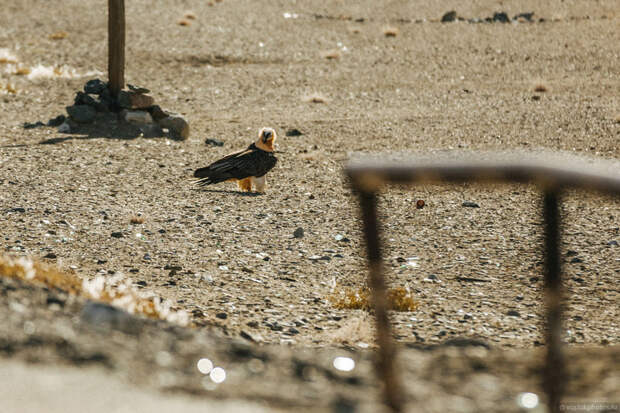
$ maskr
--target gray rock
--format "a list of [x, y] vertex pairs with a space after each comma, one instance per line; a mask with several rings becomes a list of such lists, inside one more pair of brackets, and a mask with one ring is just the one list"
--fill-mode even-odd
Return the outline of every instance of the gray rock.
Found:
[[153, 120], [149, 112], [145, 111], [137, 110], [125, 110], [122, 112], [122, 116], [125, 121], [129, 123], [146, 124], [153, 123]]
[[462, 204], [463, 207], [475, 208], [479, 208], [479, 205], [477, 203], [470, 201], [464, 201]]
[[128, 334], [139, 334], [141, 325], [138, 319], [126, 312], [120, 309], [107, 304], [89, 301], [84, 307], [81, 312], [80, 317], [81, 321], [91, 325], [98, 329], [106, 331], [113, 330], [118, 330]]
[[303, 238], [304, 236], [304, 230], [302, 227], [298, 227], [293, 233], [294, 238]]
[[506, 315], [516, 317], [520, 317], [520, 313], [518, 311], [514, 310], [509, 310], [506, 314]]
[[71, 133], [71, 127], [69, 123], [66, 119], [58, 128], [58, 132], [61, 133]]
[[188, 138], [190, 133], [190, 128], [188, 123], [181, 115], [172, 114], [166, 117], [159, 120], [158, 123], [162, 128], [168, 129], [170, 134], [172, 138], [177, 139], [184, 140]]
[[104, 82], [99, 79], [92, 79], [87, 82], [84, 87], [84, 92], [88, 94], [99, 94], [105, 89], [107, 89], [107, 83]]
[[211, 146], [215, 146], [220, 147], [224, 145], [224, 142], [219, 140], [208, 138], [205, 140], [205, 144]]
[[88, 105], [75, 105], [66, 107], [67, 112], [72, 119], [79, 123], [90, 123], [94, 121], [96, 114], [96, 110], [92, 107]]

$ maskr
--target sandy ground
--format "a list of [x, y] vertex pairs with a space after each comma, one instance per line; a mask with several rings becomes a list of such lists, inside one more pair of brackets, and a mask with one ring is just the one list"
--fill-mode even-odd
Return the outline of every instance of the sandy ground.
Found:
[[[193, 132], [187, 141], [140, 137], [136, 130], [104, 117], [67, 135], [48, 127], [25, 129], [23, 123], [47, 120], [61, 114], [87, 79], [106, 76], [106, 2], [67, 1], [59, 11], [55, 5], [28, 0], [0, 7], [0, 48], [7, 48], [19, 63], [0, 63], [0, 193], [1, 247], [5, 252], [42, 258], [85, 279], [122, 273], [138, 286], [189, 313], [192, 330], [236, 340], [283, 346], [293, 352], [347, 346], [358, 350], [372, 341], [372, 320], [363, 311], [336, 309], [329, 299], [335, 289], [363, 285], [366, 274], [357, 206], [341, 170], [351, 153], [545, 149], [610, 160], [620, 158], [619, 4], [615, 1], [532, 2], [447, 2], [423, 4], [391, 2], [236, 2], [162, 2], [132, 1], [127, 4], [127, 82], [148, 87], [159, 105], [187, 116]], [[394, 314], [395, 335], [403, 345], [436, 345], [455, 338], [476, 339], [498, 349], [527, 349], [541, 344], [542, 276], [540, 197], [534, 188], [521, 186], [482, 187], [463, 185], [388, 189], [380, 196], [389, 282], [410, 289], [419, 306], [415, 312]], [[572, 346], [592, 346], [617, 359], [620, 330], [617, 281], [620, 269], [618, 200], [571, 191], [563, 203], [563, 252], [567, 294], [566, 341]], [[270, 175], [267, 195], [240, 195], [231, 183], [200, 190], [191, 184], [191, 171], [251, 142], [261, 126], [273, 126], [279, 134], [279, 164]], [[484, 18], [504, 10], [509, 16], [534, 11], [534, 23], [439, 23], [442, 14], [453, 9], [465, 18]], [[38, 66], [63, 66], [89, 76], [40, 78], [15, 74], [20, 67], [33, 69]], [[483, 403], [473, 391], [464, 394], [474, 411]], [[122, 376], [130, 364], [123, 360], [112, 367]], [[508, 411], [515, 396], [505, 392], [505, 405], [497, 411]], [[205, 145], [205, 138], [223, 140], [222, 148]], [[63, 31], [67, 37], [53, 41], [49, 35]], [[304, 238], [292, 237], [298, 227], [304, 228]], [[414, 209], [418, 198], [426, 201], [424, 209]], [[462, 207], [464, 201], [476, 202], [480, 208]], [[140, 215], [143, 224], [130, 224], [131, 217]], [[285, 136], [290, 129], [299, 129], [301, 136]], [[19, 298], [29, 305], [27, 288]], [[56, 359], [41, 356], [38, 361], [52, 363]], [[619, 400], [617, 390], [604, 395]], [[462, 277], [483, 280], [464, 283]], [[368, 396], [361, 405], [373, 406]], [[226, 397], [240, 398], [228, 389]], [[309, 102], [314, 95], [325, 102]], [[411, 256], [417, 265], [405, 265]]]

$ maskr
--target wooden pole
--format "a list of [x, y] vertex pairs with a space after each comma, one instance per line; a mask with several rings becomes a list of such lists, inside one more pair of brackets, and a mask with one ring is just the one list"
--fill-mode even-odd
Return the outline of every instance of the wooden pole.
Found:
[[117, 96], [120, 90], [124, 88], [125, 43], [125, 13], [124, 0], [108, 0], [108, 64], [109, 86], [110, 91], [113, 97]]

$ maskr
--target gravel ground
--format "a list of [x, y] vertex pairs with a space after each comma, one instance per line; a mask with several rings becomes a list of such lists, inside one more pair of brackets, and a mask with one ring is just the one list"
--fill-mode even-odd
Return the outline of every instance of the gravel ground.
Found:
[[[0, 218], [3, 230], [0, 246], [6, 252], [40, 258], [86, 279], [121, 273], [141, 288], [190, 313], [190, 322], [201, 333], [270, 345], [291, 345], [290, 351], [346, 345], [355, 349], [373, 342], [371, 319], [361, 310], [336, 309], [329, 300], [335, 288], [359, 288], [367, 277], [357, 206], [341, 170], [352, 153], [500, 150], [549, 150], [615, 161], [620, 157], [619, 8], [617, 1], [492, 2], [486, 1], [415, 4], [363, 2], [215, 2], [163, 2], [132, 1], [127, 3], [127, 82], [149, 88], [158, 105], [185, 115], [193, 131], [187, 141], [140, 137], [136, 130], [107, 115], [66, 135], [50, 127], [23, 128], [25, 122], [45, 121], [62, 113], [89, 78], [106, 76], [106, 2], [66, 1], [60, 11], [55, 5], [28, 0], [0, 7], [0, 43], [19, 63], [0, 63]], [[419, 305], [415, 312], [394, 314], [395, 335], [403, 345], [432, 345], [456, 338], [478, 339], [499, 349], [533, 347], [541, 343], [542, 234], [539, 194], [532, 187], [454, 185], [388, 189], [380, 196], [389, 284], [409, 288]], [[620, 216], [617, 200], [571, 191], [563, 203], [563, 253], [567, 292], [566, 341], [574, 346], [595, 345], [602, 354], [617, 354], [620, 334], [618, 295]], [[192, 184], [191, 171], [250, 143], [261, 126], [273, 126], [279, 134], [279, 165], [268, 175], [269, 187], [266, 195], [240, 194], [232, 183], [199, 189]], [[535, 11], [533, 23], [439, 23], [442, 14], [453, 9], [466, 19]], [[15, 74], [20, 67], [33, 69], [38, 65], [71, 68], [85, 77], [34, 78]], [[206, 138], [224, 141], [223, 147], [205, 145]], [[67, 37], [53, 41], [49, 35], [63, 31]], [[302, 239], [292, 236], [297, 228], [305, 230]], [[414, 208], [418, 198], [426, 201], [423, 209]], [[129, 364], [122, 362], [115, 367], [125, 372]], [[302, 135], [286, 136], [294, 128]]]

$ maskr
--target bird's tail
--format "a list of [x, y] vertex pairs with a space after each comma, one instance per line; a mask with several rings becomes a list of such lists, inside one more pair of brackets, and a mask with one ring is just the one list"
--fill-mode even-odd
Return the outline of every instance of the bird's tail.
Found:
[[210, 167], [205, 167], [198, 169], [194, 172], [194, 178], [201, 178], [194, 182], [200, 186], [204, 186], [221, 182], [225, 181], [231, 178], [220, 172], [212, 170]]

